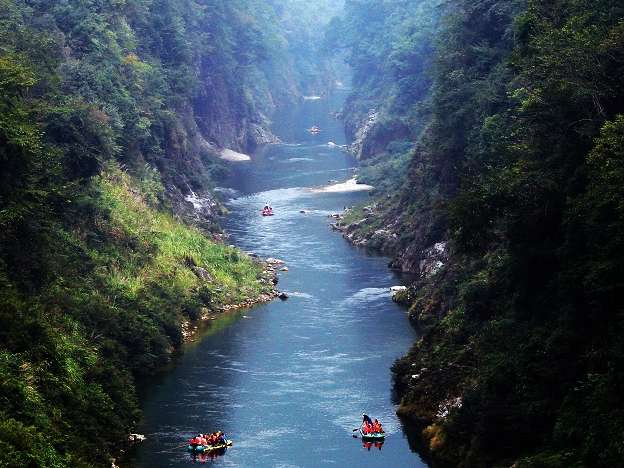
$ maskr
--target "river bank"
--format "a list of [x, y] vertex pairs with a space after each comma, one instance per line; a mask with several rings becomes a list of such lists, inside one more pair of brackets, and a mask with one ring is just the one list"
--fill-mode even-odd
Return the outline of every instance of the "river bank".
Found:
[[[450, 416], [460, 410], [471, 381], [473, 368], [470, 346], [458, 336], [452, 337], [446, 329], [438, 326], [443, 319], [454, 320], [453, 315], [447, 316], [454, 305], [448, 292], [458, 277], [457, 266], [461, 261], [454, 257], [446, 242], [438, 242], [426, 248], [418, 239], [407, 242], [401, 233], [406, 227], [402, 218], [379, 199], [348, 208], [334, 217], [335, 221], [329, 225], [334, 231], [338, 231], [347, 242], [362, 249], [392, 257], [387, 267], [410, 274], [407, 287], [395, 293], [392, 299], [407, 309], [411, 325], [423, 335], [414, 343], [408, 353], [396, 360], [392, 366], [393, 383], [399, 402], [396, 414], [411, 424], [416, 435], [413, 440], [414, 447], [436, 466], [453, 466], [457, 451], [461, 449], [444, 430], [446, 422]], [[440, 344], [449, 342], [454, 344], [440, 352]], [[419, 232], [415, 226], [413, 232]]]
[[227, 304], [222, 304], [210, 309], [206, 307], [202, 307], [199, 311], [198, 317], [194, 320], [183, 319], [180, 324], [183, 340], [187, 343], [195, 341], [199, 332], [202, 328], [206, 327], [209, 322], [215, 320], [223, 313], [235, 311], [243, 309], [248, 309], [271, 301], [279, 297], [282, 293], [275, 287], [278, 283], [278, 278], [277, 271], [273, 263], [259, 258], [254, 254], [251, 255], [247, 254], [252, 261], [261, 267], [262, 273], [256, 281], [262, 285], [263, 292], [255, 296], [248, 297], [239, 302]]

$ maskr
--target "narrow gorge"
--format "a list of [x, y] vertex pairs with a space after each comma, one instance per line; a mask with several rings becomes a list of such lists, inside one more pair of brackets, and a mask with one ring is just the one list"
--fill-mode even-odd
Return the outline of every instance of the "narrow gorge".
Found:
[[[0, 0], [0, 467], [185, 466], [195, 463], [253, 466], [612, 467], [622, 464], [624, 416], [619, 404], [624, 390], [623, 288], [624, 8], [617, 0], [53, 0]], [[187, 440], [199, 432], [225, 430], [235, 445], [210, 457], [187, 451]], [[386, 440], [374, 444], [358, 437], [363, 411], [381, 419]]]

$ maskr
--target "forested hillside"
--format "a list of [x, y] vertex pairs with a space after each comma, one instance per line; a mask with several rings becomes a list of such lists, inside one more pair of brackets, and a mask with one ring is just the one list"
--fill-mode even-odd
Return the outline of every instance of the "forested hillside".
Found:
[[[622, 464], [624, 417], [618, 402], [624, 391], [622, 296], [624, 220], [622, 210], [624, 115], [624, 8], [620, 1], [583, 1], [501, 0], [436, 2], [425, 0], [408, 2], [380, 2], [347, 2], [345, 21], [351, 34], [347, 47], [355, 67], [354, 92], [346, 114], [348, 128], [360, 118], [352, 103], [361, 102], [363, 110], [381, 103], [408, 128], [399, 132], [370, 131], [363, 143], [377, 163], [368, 171], [388, 173], [388, 165], [401, 173], [392, 177], [405, 180], [397, 191], [383, 184], [367, 210], [353, 209], [346, 217], [345, 235], [353, 241], [395, 254], [393, 266], [417, 274], [419, 279], [401, 298], [425, 335], [395, 367], [397, 389], [402, 397], [399, 413], [421, 424], [424, 444], [435, 466], [610, 466]], [[397, 12], [400, 3], [434, 17], [411, 15], [408, 21], [435, 29], [434, 38], [417, 39]], [[410, 57], [408, 75], [423, 85], [402, 87], [404, 67], [391, 65], [401, 57]], [[390, 149], [408, 139], [415, 147], [402, 165]], [[360, 62], [361, 48], [385, 58]], [[376, 33], [392, 38], [393, 48], [387, 49], [389, 41], [374, 41]], [[335, 21], [327, 39], [335, 44]], [[358, 27], [364, 18], [373, 31]], [[430, 58], [421, 53], [424, 47], [433, 50]]]
[[[181, 221], [178, 214], [191, 190], [204, 194], [209, 213], [219, 209], [207, 191], [225, 169], [217, 157], [222, 147], [245, 151], [275, 139], [268, 129], [272, 113], [331, 81], [330, 69], [321, 60], [312, 75], [310, 61], [289, 59], [295, 49], [306, 46], [304, 36], [297, 45], [289, 42], [296, 32], [284, 33], [291, 20], [279, 7], [285, 2], [164, 0], [0, 0], [0, 466], [107, 466], [139, 418], [135, 381], [160, 369], [182, 341], [182, 323], [217, 312], [225, 305], [259, 300], [271, 293], [272, 285], [260, 266], [244, 254], [211, 239], [212, 218], [202, 219], [203, 232]], [[323, 22], [317, 17], [310, 28]]]

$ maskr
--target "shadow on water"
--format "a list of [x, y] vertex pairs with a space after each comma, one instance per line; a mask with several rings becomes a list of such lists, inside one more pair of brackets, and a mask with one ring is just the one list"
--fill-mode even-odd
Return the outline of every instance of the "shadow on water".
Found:
[[[422, 467], [426, 465], [415, 452], [410, 430], [398, 419], [392, 393], [391, 364], [408, 350], [417, 337], [403, 309], [391, 301], [389, 288], [402, 280], [387, 268], [387, 260], [350, 247], [339, 234], [329, 230], [329, 215], [368, 198], [366, 193], [316, 193], [309, 188], [327, 185], [331, 179], [343, 181], [351, 177], [355, 162], [352, 157], [327, 142], [343, 143], [342, 123], [330, 118], [330, 111], [339, 109], [342, 95], [331, 101], [308, 101], [275, 125], [284, 144], [264, 148], [249, 162], [233, 166], [234, 177], [220, 184], [230, 196], [227, 205], [231, 213], [223, 223], [233, 242], [244, 250], [285, 260], [289, 272], [280, 272], [279, 288], [290, 293], [289, 301], [275, 301], [250, 310], [230, 313], [211, 322], [175, 361], [175, 365], [148, 387], [141, 398], [144, 415], [140, 430], [149, 438], [136, 449], [135, 464], [142, 467], [189, 466], [194, 462], [184, 448], [175, 448], [197, 432], [225, 431], [235, 443], [224, 455], [206, 462], [224, 466], [260, 467], [325, 466], [397, 466]], [[383, 422], [387, 437], [382, 447], [369, 446], [352, 437], [364, 410]], [[260, 208], [270, 200], [275, 213], [272, 217], [260, 217]], [[323, 132], [313, 136], [305, 130], [317, 124]]]

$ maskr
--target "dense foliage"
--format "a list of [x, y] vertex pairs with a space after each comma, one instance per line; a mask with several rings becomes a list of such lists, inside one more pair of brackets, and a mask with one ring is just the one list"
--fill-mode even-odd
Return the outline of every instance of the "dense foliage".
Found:
[[[624, 390], [622, 287], [624, 220], [622, 216], [622, 157], [624, 101], [624, 8], [619, 1], [456, 0], [447, 2], [436, 36], [428, 95], [429, 107], [425, 130], [417, 138], [404, 185], [398, 193], [373, 205], [378, 214], [359, 221], [359, 230], [372, 235], [377, 227], [388, 226], [398, 235], [396, 264], [419, 273], [420, 278], [403, 298], [411, 305], [410, 313], [424, 328], [424, 336], [395, 367], [398, 388], [403, 396], [400, 413], [426, 425], [423, 436], [436, 464], [447, 466], [589, 466], [615, 466], [622, 463], [624, 418], [618, 402]], [[419, 110], [423, 100], [410, 98], [405, 105]], [[349, 3], [366, 16], [363, 1]], [[381, 72], [370, 69], [379, 79], [389, 80]], [[403, 29], [400, 23], [393, 25], [398, 35]]]
[[[279, 106], [288, 105], [329, 71], [321, 62], [319, 75], [307, 79], [311, 61], [286, 59], [311, 36], [294, 45], [281, 30], [293, 20], [277, 7], [284, 2], [165, 0], [0, 0], [0, 466], [110, 466], [111, 458], [138, 418], [135, 380], [160, 368], [182, 341], [181, 322], [260, 295], [268, 287], [260, 280], [261, 268], [238, 251], [217, 243], [172, 215], [170, 207], [181, 204], [189, 190], [205, 190], [220, 171], [215, 155], [221, 147], [245, 150], [272, 138], [266, 129], [271, 113]], [[311, 18], [311, 11], [295, 0], [291, 2]]]
[[[389, 159], [400, 159], [408, 153], [423, 127], [429, 113], [428, 98], [431, 81], [429, 70], [432, 60], [435, 32], [438, 27], [442, 1], [436, 0], [399, 0], [387, 1], [367, 0], [357, 1], [351, 0], [346, 2], [342, 15], [335, 17], [327, 28], [325, 38], [326, 48], [344, 56], [352, 71], [352, 83], [355, 90], [348, 99], [344, 111], [346, 129], [350, 139], [361, 140], [362, 146], [353, 147], [355, 155], [362, 160], [382, 155]], [[356, 133], [366, 120], [372, 122], [363, 139]], [[385, 178], [376, 176], [371, 168], [371, 182]], [[371, 167], [377, 164], [365, 161]], [[395, 176], [395, 182], [401, 180]]]

